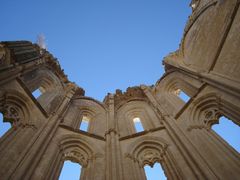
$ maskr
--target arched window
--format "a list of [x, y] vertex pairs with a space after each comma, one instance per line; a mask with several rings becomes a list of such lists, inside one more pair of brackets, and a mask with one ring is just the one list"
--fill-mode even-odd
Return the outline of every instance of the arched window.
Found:
[[68, 160], [66, 161], [65, 161], [60, 175], [59, 178], [59, 180], [79, 180], [80, 178], [81, 172], [81, 168], [80, 164], [72, 162]]
[[3, 122], [3, 115], [4, 114], [0, 113], [0, 137], [1, 137], [11, 128], [11, 124], [8, 122]]
[[163, 168], [162, 168], [160, 163], [155, 163], [153, 167], [147, 166], [149, 165], [144, 166], [145, 173], [146, 177], [147, 180], [165, 180], [167, 179], [164, 173]]
[[176, 89], [174, 93], [180, 98], [180, 99], [186, 103], [190, 100], [190, 98], [183, 90], [179, 89], [177, 89], [177, 91]]
[[239, 140], [240, 134], [240, 128], [230, 120], [224, 116], [221, 116], [219, 120], [219, 124], [216, 124], [212, 126], [212, 129], [220, 136], [230, 145], [237, 151], [240, 153], [240, 144]]
[[[138, 171], [139, 177], [143, 175], [144, 175], [144, 169], [146, 173], [146, 177], [148, 177], [148, 180], [157, 179], [161, 179], [159, 178], [151, 178], [152, 173], [157, 172], [158, 175], [161, 174], [166, 174], [166, 178], [167, 177], [171, 177], [171, 179], [181, 179], [180, 169], [173, 167], [177, 164], [174, 164], [174, 158], [168, 149], [168, 145], [166, 143], [162, 138], [156, 137], [142, 136], [132, 144], [131, 144], [127, 150], [127, 152], [126, 157], [130, 159], [134, 167], [139, 167]], [[150, 168], [145, 165], [148, 165], [155, 168], [152, 169], [148, 169]], [[160, 167], [160, 164], [157, 163], [162, 163]], [[150, 174], [147, 172], [150, 171]], [[163, 173], [163, 169], [164, 169], [164, 173]], [[138, 176], [137, 173], [136, 176]]]
[[89, 118], [87, 116], [83, 116], [80, 126], [80, 130], [85, 131], [87, 132], [89, 129]]
[[140, 118], [138, 117], [134, 117], [136, 118], [133, 118], [134, 125], [136, 132], [140, 132], [144, 131], [144, 129]]

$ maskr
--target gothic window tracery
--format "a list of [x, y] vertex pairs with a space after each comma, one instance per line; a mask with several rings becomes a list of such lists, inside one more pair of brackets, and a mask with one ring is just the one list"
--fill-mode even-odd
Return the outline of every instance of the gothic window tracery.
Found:
[[[210, 93], [212, 94], [207, 94], [202, 96], [195, 100], [194, 104], [191, 108], [190, 124], [188, 128], [189, 132], [197, 130], [199, 134], [203, 133], [207, 134], [209, 140], [218, 144], [220, 148], [225, 148], [229, 151], [235, 152], [235, 154], [237, 150], [239, 152], [240, 147], [238, 147], [237, 143], [231, 143], [232, 139], [234, 142], [234, 137], [239, 136], [240, 131], [238, 126], [239, 124], [238, 114], [239, 112], [235, 106], [230, 102], [226, 101], [223, 97], [214, 93]], [[230, 145], [233, 144], [234, 146]], [[235, 149], [236, 151], [232, 150]], [[228, 129], [228, 131], [225, 130]]]
[[[180, 176], [178, 168], [173, 169], [169, 168], [171, 167], [174, 160], [171, 154], [168, 149], [168, 144], [163, 140], [157, 137], [142, 137], [129, 146], [130, 147], [125, 155], [125, 157], [129, 159], [133, 163], [135, 167], [136, 163], [139, 168], [140, 168], [143, 173], [144, 171], [144, 167], [147, 166], [153, 167], [155, 163], [160, 163], [164, 171], [164, 174], [169, 177], [174, 177], [178, 179], [182, 176]], [[177, 168], [176, 164], [175, 165]]]
[[16, 105], [7, 104], [4, 106], [4, 110], [3, 112], [4, 116], [4, 120], [7, 122], [11, 123], [13, 127], [14, 126], [18, 126], [22, 120], [22, 116], [23, 116], [19, 108], [20, 107], [14, 106]]

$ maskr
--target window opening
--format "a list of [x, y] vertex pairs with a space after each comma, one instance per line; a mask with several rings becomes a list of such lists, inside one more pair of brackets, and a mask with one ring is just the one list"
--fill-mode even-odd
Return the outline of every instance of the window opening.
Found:
[[88, 132], [86, 131], [88, 131], [89, 121], [88, 117], [84, 116], [83, 116], [80, 127], [80, 130]]
[[44, 92], [44, 89], [41, 87], [38, 88], [32, 92], [32, 94], [36, 99], [40, 97]]
[[1, 137], [11, 128], [11, 124], [8, 122], [4, 122], [3, 119], [3, 115], [4, 114], [0, 113], [0, 137]]
[[133, 120], [136, 132], [140, 132], [144, 131], [143, 124], [142, 126], [141, 119], [138, 117], [134, 118]]
[[160, 163], [155, 163], [153, 167], [151, 167], [148, 165], [144, 166], [144, 168], [147, 180], [167, 180], [167, 179], [164, 173], [163, 168], [162, 168]]
[[176, 95], [182, 100], [186, 103], [190, 100], [190, 98], [185, 92], [180, 89], [177, 89], [175, 92]]
[[212, 129], [220, 136], [230, 145], [237, 151], [240, 153], [240, 144], [239, 140], [240, 134], [240, 127], [238, 126], [229, 119], [224, 116], [221, 116], [219, 120], [219, 124], [216, 124], [212, 126]]
[[81, 172], [81, 168], [80, 164], [72, 162], [68, 160], [66, 161], [65, 161], [60, 175], [59, 178], [59, 180], [79, 180], [80, 178]]

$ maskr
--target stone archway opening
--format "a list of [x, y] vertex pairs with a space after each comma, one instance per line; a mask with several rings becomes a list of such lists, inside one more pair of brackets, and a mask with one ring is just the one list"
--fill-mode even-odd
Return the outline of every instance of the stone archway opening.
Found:
[[179, 89], [178, 89], [173, 92], [185, 103], [187, 103], [190, 99], [191, 97], [184, 92], [183, 90]]
[[145, 165], [144, 168], [145, 173], [146, 177], [147, 180], [157, 180], [162, 179], [160, 180], [165, 180], [168, 178], [165, 175], [164, 171], [160, 163], [156, 162], [153, 166], [152, 168], [150, 165]]
[[8, 122], [4, 122], [3, 119], [4, 121], [4, 117], [2, 113], [0, 111], [0, 138], [11, 128], [11, 124]]
[[134, 119], [133, 117], [133, 121], [135, 129], [135, 130], [137, 133], [140, 132], [144, 131], [144, 127], [143, 127], [141, 119], [139, 117], [135, 117]]
[[67, 161], [64, 161], [64, 164], [59, 177], [59, 180], [69, 180], [67, 179], [75, 180], [79, 180], [81, 176], [81, 171], [82, 167], [79, 163], [73, 162], [69, 160], [65, 160]]
[[37, 99], [46, 91], [41, 87], [38, 88], [32, 92], [32, 95]]
[[213, 130], [224, 140], [232, 147], [237, 151], [240, 153], [240, 145], [238, 136], [239, 138], [240, 136], [240, 127], [236, 125], [233, 121], [224, 116], [221, 116], [219, 119], [218, 123], [213, 125], [212, 127], [212, 131]]
[[80, 129], [82, 131], [88, 132], [89, 130], [89, 124], [90, 120], [87, 116], [83, 116], [82, 119], [80, 126], [79, 130]]

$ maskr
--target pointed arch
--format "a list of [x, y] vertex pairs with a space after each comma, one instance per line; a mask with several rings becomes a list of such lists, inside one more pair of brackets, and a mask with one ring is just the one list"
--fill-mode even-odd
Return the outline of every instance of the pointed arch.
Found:
[[6, 92], [0, 91], [0, 110], [3, 114], [4, 118], [4, 121], [9, 122], [13, 125], [12, 126], [16, 127], [20, 125], [32, 124], [30, 117], [30, 111], [29, 113], [30, 105], [26, 103], [29, 102], [27, 98], [25, 95], [17, 91], [13, 90], [9, 90]]
[[70, 160], [77, 163], [81, 164], [83, 167], [87, 167], [89, 159], [90, 159], [93, 157], [94, 153], [92, 149], [92, 148], [89, 147], [88, 143], [78, 138], [71, 137], [67, 137], [67, 138], [62, 140], [59, 144], [61, 150], [62, 158], [65, 160]]
[[132, 101], [124, 103], [117, 111], [116, 118], [117, 116], [117, 124], [120, 134], [121, 137], [126, 136], [137, 133], [134, 123], [134, 118], [139, 118], [141, 121], [144, 130], [147, 130], [159, 127], [161, 124], [161, 120], [162, 120], [154, 110], [150, 104], [145, 100], [132, 100]]
[[76, 114], [74, 118], [69, 119], [65, 119], [69, 121], [69, 122], [72, 121], [71, 125], [76, 129], [79, 129], [80, 125], [82, 121], [83, 116], [84, 116], [88, 117], [89, 121], [89, 126], [88, 130], [89, 133], [93, 133], [102, 136], [104, 136], [105, 132], [107, 127], [106, 128], [107, 111], [105, 105], [104, 105], [96, 100], [91, 99], [93, 98], [84, 97], [80, 97], [78, 98], [73, 99], [72, 104], [72, 105], [69, 109], [69, 114], [68, 112], [67, 118], [70, 117], [72, 112], [71, 111]]
[[182, 179], [182, 177], [180, 174], [180, 170], [176, 165], [172, 156], [168, 148], [169, 144], [163, 139], [159, 137], [155, 137], [145, 136], [140, 138], [131, 144], [127, 150], [128, 154], [125, 154], [125, 157], [132, 160], [133, 166], [136, 166], [136, 163], [139, 168], [138, 170], [140, 174], [143, 173], [143, 168], [146, 164], [152, 167], [157, 162], [161, 164], [167, 177], [170, 179]]
[[51, 170], [49, 170], [49, 174], [52, 178], [55, 177], [59, 177], [60, 173], [59, 168], [61, 171], [64, 161], [69, 160], [73, 162], [78, 163], [82, 166], [81, 175], [81, 179], [85, 179], [87, 177], [86, 176], [90, 177], [93, 170], [97, 170], [98, 167], [95, 166], [96, 162], [96, 161], [100, 161], [104, 156], [104, 151], [97, 146], [92, 142], [87, 141], [81, 138], [77, 135], [67, 135], [60, 137], [60, 139], [58, 145], [60, 150], [58, 154], [58, 158], [56, 158], [61, 160], [56, 164], [54, 164], [55, 168]]
[[190, 129], [195, 128], [206, 128], [210, 129], [213, 124], [217, 124], [219, 121], [219, 119], [222, 115], [227, 117], [231, 119], [234, 123], [240, 126], [240, 122], [239, 118], [240, 114], [240, 109], [230, 102], [218, 94], [216, 93], [209, 93], [200, 97], [194, 101], [193, 101], [192, 105], [193, 105], [190, 112]]

